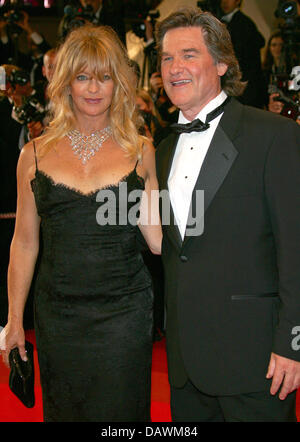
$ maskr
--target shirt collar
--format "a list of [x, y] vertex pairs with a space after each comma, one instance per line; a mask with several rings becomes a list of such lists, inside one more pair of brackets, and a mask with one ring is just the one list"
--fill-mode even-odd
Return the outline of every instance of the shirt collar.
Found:
[[227, 23], [229, 23], [232, 19], [235, 13], [239, 11], [239, 8], [235, 8], [232, 12], [223, 16], [221, 20]]
[[[227, 94], [222, 90], [219, 95], [218, 95], [208, 103], [204, 107], [195, 117], [194, 119], [200, 118], [199, 119], [203, 122], [205, 122], [207, 114], [212, 111], [226, 100], [227, 96]], [[178, 122], [181, 123], [185, 124], [191, 122], [185, 118], [182, 112], [180, 110], [179, 115]]]

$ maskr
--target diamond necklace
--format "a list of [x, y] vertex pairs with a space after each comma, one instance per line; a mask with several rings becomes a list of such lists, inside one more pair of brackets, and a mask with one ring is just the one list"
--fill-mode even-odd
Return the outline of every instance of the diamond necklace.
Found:
[[101, 147], [104, 142], [112, 135], [112, 131], [110, 126], [108, 126], [102, 130], [98, 130], [88, 135], [82, 134], [79, 130], [75, 129], [68, 132], [67, 135], [70, 141], [74, 154], [77, 155], [84, 165], [90, 160]]

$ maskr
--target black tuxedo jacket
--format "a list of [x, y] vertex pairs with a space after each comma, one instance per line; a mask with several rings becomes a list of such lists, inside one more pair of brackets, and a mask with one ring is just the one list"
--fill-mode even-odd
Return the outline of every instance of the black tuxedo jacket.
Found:
[[[163, 226], [162, 256], [166, 281], [165, 289], [167, 316], [167, 349], [170, 384], [181, 388], [188, 378], [204, 393], [216, 395], [227, 395], [259, 391], [269, 388], [271, 382], [265, 378], [271, 352], [300, 361], [300, 350], [292, 346], [295, 328], [300, 325], [300, 128], [294, 121], [268, 112], [242, 105], [234, 98], [227, 105], [207, 153], [195, 186], [192, 198], [195, 202], [195, 190], [204, 190], [204, 231], [200, 236], [186, 236], [182, 242], [171, 208], [171, 224]], [[168, 189], [167, 181], [178, 137], [172, 134], [161, 143], [157, 150], [157, 174], [161, 189]]]

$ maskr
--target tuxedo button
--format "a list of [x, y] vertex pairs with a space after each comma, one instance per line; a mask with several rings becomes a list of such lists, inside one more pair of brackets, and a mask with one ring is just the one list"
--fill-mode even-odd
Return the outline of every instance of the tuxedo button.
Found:
[[187, 262], [188, 261], [188, 257], [184, 255], [180, 255], [180, 260], [183, 262]]

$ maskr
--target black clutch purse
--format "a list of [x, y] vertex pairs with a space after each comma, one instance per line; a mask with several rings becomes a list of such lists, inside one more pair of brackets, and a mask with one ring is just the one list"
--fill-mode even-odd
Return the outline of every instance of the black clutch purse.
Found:
[[35, 405], [34, 386], [34, 365], [33, 354], [34, 346], [29, 342], [25, 340], [25, 348], [27, 351], [27, 355], [28, 361], [24, 362], [21, 358], [17, 347], [10, 351], [9, 357], [10, 369], [11, 367], [9, 378], [9, 386], [11, 390], [21, 401], [26, 407], [31, 408]]

